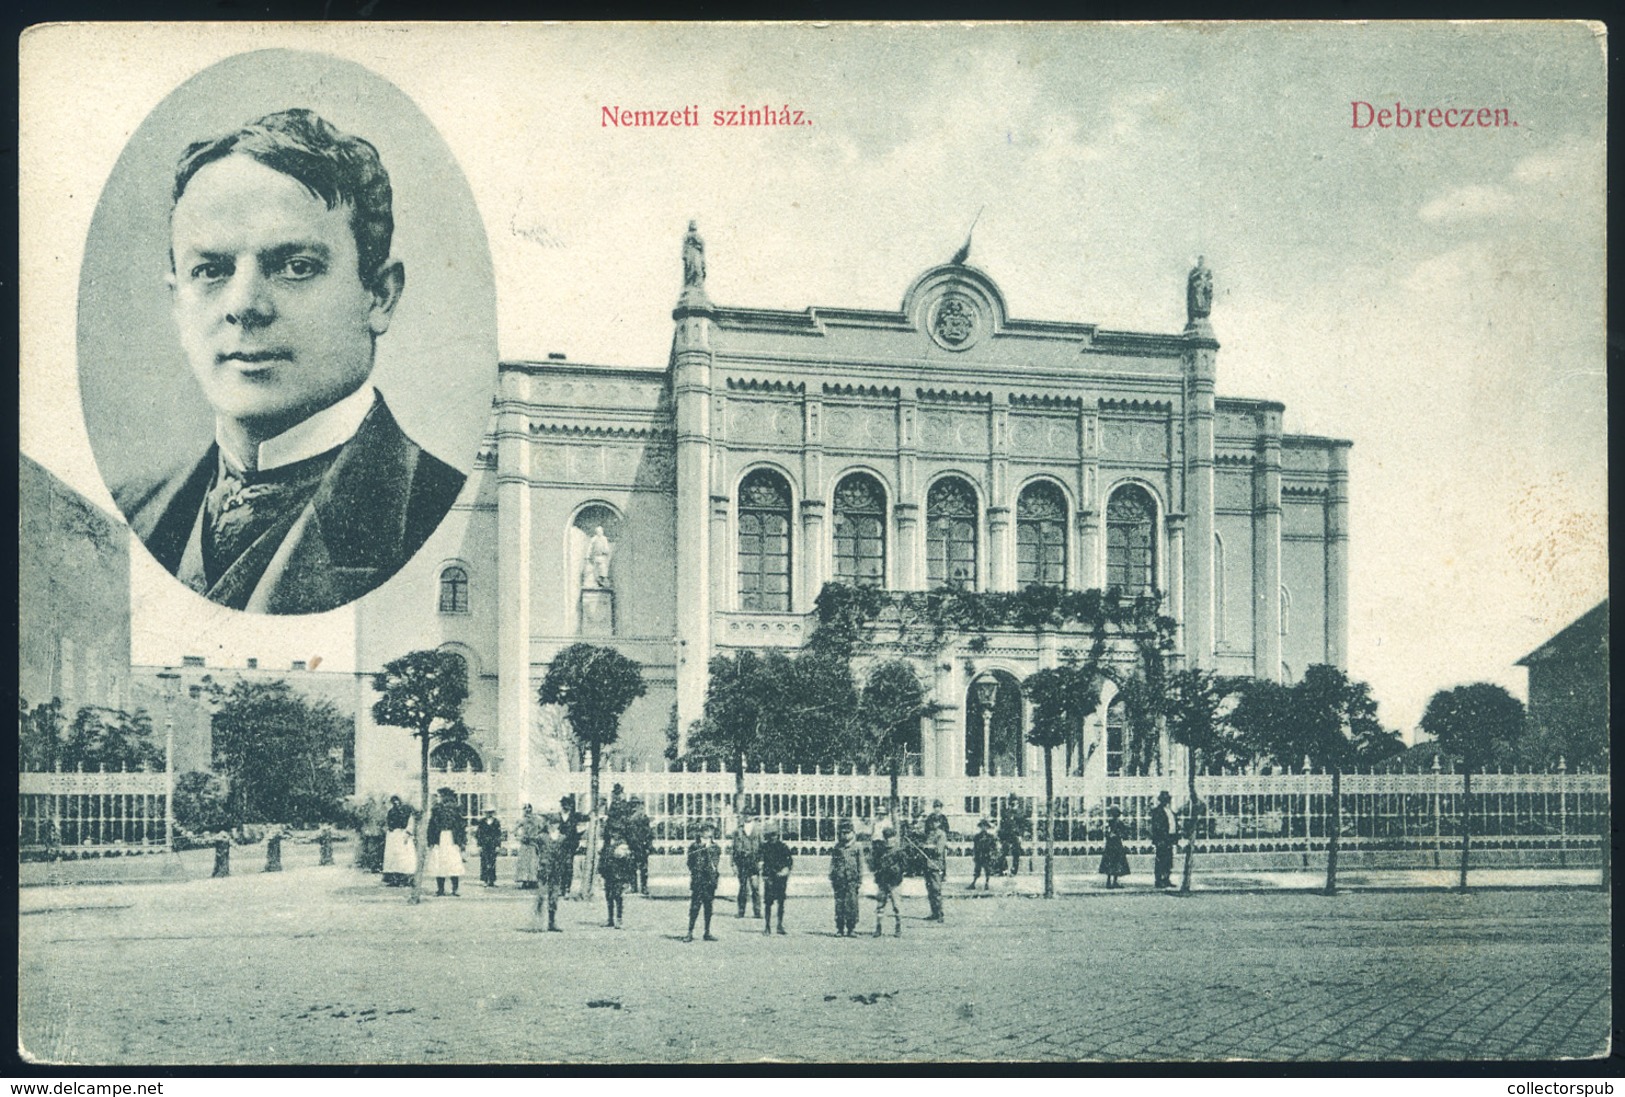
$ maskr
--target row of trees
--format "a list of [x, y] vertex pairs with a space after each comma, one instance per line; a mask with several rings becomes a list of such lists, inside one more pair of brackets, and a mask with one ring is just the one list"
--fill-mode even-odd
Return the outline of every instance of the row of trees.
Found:
[[162, 770], [165, 764], [163, 745], [156, 741], [150, 716], [143, 710], [131, 712], [92, 706], [81, 707], [69, 718], [64, 714], [59, 698], [32, 706], [19, 695], [19, 772], [39, 772], [85, 770]]

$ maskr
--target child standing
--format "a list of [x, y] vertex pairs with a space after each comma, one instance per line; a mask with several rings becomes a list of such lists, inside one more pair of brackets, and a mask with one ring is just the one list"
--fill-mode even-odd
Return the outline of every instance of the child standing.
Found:
[[605, 928], [624, 928], [624, 890], [634, 868], [630, 847], [617, 828], [611, 831], [604, 845], [600, 868], [608, 914]]
[[831, 851], [829, 877], [834, 894], [837, 936], [851, 937], [855, 935], [862, 876], [862, 855], [860, 847], [854, 842], [854, 826], [849, 820], [843, 820], [838, 827], [837, 843]]
[[901, 919], [895, 891], [901, 886], [904, 875], [902, 851], [894, 843], [895, 829], [887, 824], [882, 830], [882, 836], [872, 844], [871, 861], [876, 888], [876, 922], [874, 937], [882, 936], [882, 921], [884, 912], [889, 904], [894, 918], [894, 936], [901, 936]]
[[786, 933], [783, 922], [788, 879], [793, 862], [793, 854], [782, 840], [777, 827], [767, 830], [761, 850], [761, 866], [764, 889], [764, 935], [773, 932], [774, 905], [777, 904], [777, 933], [782, 936]]
[[704, 918], [703, 940], [708, 941], [718, 940], [710, 933], [714, 900], [719, 877], [721, 849], [715, 838], [716, 831], [712, 824], [706, 823], [701, 826], [700, 836], [691, 845], [687, 853], [687, 865], [690, 876], [691, 890], [687, 932], [684, 942], [694, 941], [693, 931], [699, 914], [703, 908]]
[[973, 841], [973, 878], [968, 887], [974, 891], [979, 876], [983, 881], [983, 890], [990, 890], [990, 884], [1000, 856], [1000, 842], [993, 832], [991, 823], [985, 818], [978, 822], [978, 832]]

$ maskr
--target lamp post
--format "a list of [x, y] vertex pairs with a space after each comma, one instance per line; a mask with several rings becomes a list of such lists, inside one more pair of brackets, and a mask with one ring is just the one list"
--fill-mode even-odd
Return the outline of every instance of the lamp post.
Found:
[[982, 744], [981, 756], [978, 775], [985, 778], [990, 772], [990, 734], [991, 722], [998, 695], [999, 685], [996, 679], [988, 678], [977, 681], [975, 687], [978, 701], [983, 711]]
[[165, 818], [165, 833], [166, 847], [173, 852], [174, 848], [174, 818], [173, 797], [175, 789], [174, 762], [174, 708], [176, 697], [176, 685], [181, 677], [179, 673], [167, 668], [156, 675], [164, 683], [163, 690], [166, 703], [165, 773], [166, 777]]

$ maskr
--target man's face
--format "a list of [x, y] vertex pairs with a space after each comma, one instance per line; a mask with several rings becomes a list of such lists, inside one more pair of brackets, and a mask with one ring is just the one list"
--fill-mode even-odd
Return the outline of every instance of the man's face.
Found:
[[194, 175], [173, 211], [171, 223], [173, 309], [180, 338], [199, 383], [218, 416], [238, 423], [255, 441], [270, 438], [356, 390], [372, 372], [374, 338], [388, 329], [400, 282], [380, 279], [377, 292], [362, 283], [348, 206], [330, 209], [296, 180], [244, 155], [232, 155], [203, 167]]

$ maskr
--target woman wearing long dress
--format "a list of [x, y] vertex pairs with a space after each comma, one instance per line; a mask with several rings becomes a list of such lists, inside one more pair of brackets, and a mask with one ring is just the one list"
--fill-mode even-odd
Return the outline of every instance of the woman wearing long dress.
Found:
[[450, 877], [453, 896], [458, 896], [460, 878], [464, 871], [463, 848], [466, 843], [466, 820], [451, 788], [442, 788], [439, 792], [439, 800], [431, 807], [426, 836], [428, 851], [425, 858], [424, 875], [435, 877], [439, 896], [444, 896], [446, 879]]
[[1106, 888], [1111, 889], [1121, 888], [1121, 877], [1130, 873], [1125, 844], [1126, 828], [1120, 819], [1121, 813], [1119, 807], [1113, 806], [1108, 809], [1105, 847], [1098, 871], [1106, 877]]
[[416, 853], [413, 842], [412, 825], [414, 811], [397, 796], [392, 796], [386, 816], [386, 833], [382, 868], [384, 885], [393, 887], [406, 886], [417, 869]]
[[515, 837], [519, 844], [519, 852], [516, 870], [516, 880], [520, 889], [537, 889], [539, 873], [538, 844], [545, 830], [542, 819], [534, 814], [532, 805], [524, 804], [521, 819], [515, 829]]

